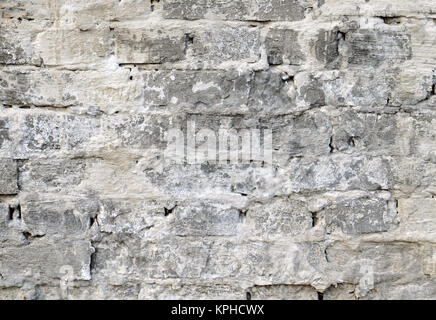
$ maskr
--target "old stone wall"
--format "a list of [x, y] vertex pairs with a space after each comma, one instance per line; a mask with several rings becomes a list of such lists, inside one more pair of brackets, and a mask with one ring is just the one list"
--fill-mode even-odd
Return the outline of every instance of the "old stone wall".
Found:
[[[429, 0], [0, 0], [0, 299], [216, 299], [436, 299], [436, 1]], [[204, 127], [217, 133], [224, 123], [230, 130], [272, 131], [272, 163], [252, 158], [247, 162], [177, 162], [168, 155], [168, 132], [175, 127], [186, 134], [188, 121], [195, 122], [197, 132]]]

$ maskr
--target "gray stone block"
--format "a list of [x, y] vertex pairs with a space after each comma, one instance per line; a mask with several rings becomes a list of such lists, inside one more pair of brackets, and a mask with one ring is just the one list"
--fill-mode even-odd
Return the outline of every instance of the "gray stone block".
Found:
[[1, 178], [0, 183], [0, 195], [8, 195], [17, 194], [19, 190], [18, 191], [17, 176], [18, 172], [17, 167], [17, 162], [12, 159], [8, 159], [0, 158], [0, 174]]

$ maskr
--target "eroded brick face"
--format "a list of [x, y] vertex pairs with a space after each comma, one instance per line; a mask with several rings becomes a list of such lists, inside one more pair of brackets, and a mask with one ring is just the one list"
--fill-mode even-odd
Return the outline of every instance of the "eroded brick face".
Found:
[[324, 0], [79, 0], [5, 0], [0, 2], [0, 299], [318, 299], [436, 299], [436, 53], [434, 1], [428, 0]]

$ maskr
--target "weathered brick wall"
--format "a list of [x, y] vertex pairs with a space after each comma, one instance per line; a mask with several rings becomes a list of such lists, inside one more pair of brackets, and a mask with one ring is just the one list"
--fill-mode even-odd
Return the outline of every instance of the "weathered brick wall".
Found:
[[[384, 299], [436, 298], [436, 2], [432, 0], [0, 0], [0, 298], [50, 299], [67, 298], [114, 298], [145, 299], [185, 298]], [[196, 126], [217, 130], [224, 121], [233, 129], [272, 129], [273, 162], [191, 164], [166, 161], [167, 135], [170, 128], [186, 129], [187, 120], [195, 120]]]

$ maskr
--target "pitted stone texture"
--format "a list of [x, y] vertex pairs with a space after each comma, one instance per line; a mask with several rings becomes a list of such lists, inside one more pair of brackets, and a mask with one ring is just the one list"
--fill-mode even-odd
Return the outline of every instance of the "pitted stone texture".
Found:
[[5, 105], [30, 106], [65, 108], [70, 107], [82, 107], [91, 112], [97, 113], [101, 111], [112, 113], [121, 110], [133, 110], [141, 105], [140, 100], [142, 93], [142, 82], [135, 71], [120, 68], [110, 71], [84, 71], [80, 72], [58, 71], [51, 69], [25, 69], [10, 68], [0, 71], [0, 91], [1, 103]]
[[26, 281], [31, 281], [36, 284], [41, 283], [50, 283], [55, 285], [59, 285], [59, 280], [66, 275], [71, 277], [71, 280], [91, 280], [90, 269], [91, 255], [94, 251], [89, 241], [61, 242], [54, 243], [41, 238], [34, 241], [27, 246], [12, 248], [0, 248], [0, 255], [2, 263], [0, 272], [3, 276], [1, 282], [7, 286], [20, 286]]
[[175, 29], [171, 30], [166, 30], [142, 29], [133, 30], [125, 28], [118, 28], [114, 30], [115, 36], [115, 53], [118, 63], [149, 63], [156, 64], [168, 62], [174, 62], [182, 60], [185, 58], [186, 35], [180, 30]]
[[60, 239], [67, 237], [71, 239], [75, 238], [79, 239], [84, 238], [90, 226], [91, 220], [97, 216], [98, 204], [95, 200], [75, 198], [55, 199], [48, 197], [40, 197], [32, 195], [26, 195], [21, 202], [21, 217], [27, 231], [34, 236], [43, 236], [46, 238]]
[[259, 285], [253, 287], [249, 289], [249, 293], [252, 300], [318, 300], [318, 294], [315, 289], [309, 286], [289, 285], [267, 285], [263, 286]]
[[261, 237], [266, 239], [276, 237], [289, 237], [302, 234], [312, 228], [312, 216], [306, 207], [305, 203], [297, 200], [287, 199], [278, 199], [263, 205], [257, 205], [247, 211], [245, 220], [250, 229], [247, 234]]
[[4, 195], [17, 194], [19, 190], [18, 191], [17, 178], [17, 163], [15, 160], [11, 159], [0, 158], [0, 174], [1, 178], [0, 183], [0, 195]]
[[366, 65], [376, 67], [380, 66], [384, 62], [388, 63], [405, 61], [411, 59], [412, 55], [411, 44], [411, 36], [408, 34], [400, 31], [388, 30], [378, 31], [362, 29], [363, 30], [350, 31], [345, 38], [345, 42], [348, 47], [349, 53], [348, 63], [351, 65]]
[[230, 27], [226, 26], [221, 28], [212, 28], [208, 30], [203, 30], [195, 32], [191, 35], [192, 39], [192, 51], [195, 60], [206, 68], [216, 65], [217, 67], [226, 62], [253, 63], [260, 61], [260, 33], [258, 28], [248, 28], [244, 26], [236, 27]]
[[412, 234], [416, 237], [427, 236], [434, 237], [436, 230], [435, 220], [436, 210], [436, 199], [432, 198], [412, 198], [408, 199], [400, 199], [398, 202], [398, 211], [400, 219], [400, 227], [407, 233]]
[[406, 0], [400, 0], [393, 2], [382, 0], [372, 0], [370, 3], [364, 0], [353, 0], [345, 2], [334, 0], [324, 0], [319, 2], [318, 0], [321, 14], [327, 16], [325, 17], [337, 18], [344, 15], [364, 16], [389, 17], [412, 16], [417, 16], [421, 14], [429, 14], [434, 13], [432, 0], [417, 0], [413, 2]]
[[299, 65], [304, 62], [305, 58], [301, 49], [298, 43], [298, 32], [290, 29], [271, 29], [268, 33], [266, 39], [266, 43], [268, 59], [268, 63], [271, 65], [278, 65], [282, 64]]
[[48, 5], [47, 0], [4, 0], [0, 5], [0, 14], [2, 19], [6, 19], [19, 18], [27, 20], [33, 20], [38, 19], [42, 20], [51, 18], [52, 5]]
[[42, 59], [44, 65], [51, 66], [65, 66], [71, 68], [83, 68], [103, 66], [105, 62], [104, 60], [109, 57], [111, 50], [110, 37], [110, 33], [108, 29], [100, 30], [94, 30], [87, 32], [82, 32], [78, 30], [50, 29], [40, 33], [35, 40], [35, 59]]
[[190, 0], [186, 1], [176, 0], [163, 0], [163, 15], [167, 18], [184, 19], [195, 20], [193, 19], [211, 18], [229, 20], [246, 20], [269, 21], [278, 21], [282, 20], [291, 21], [295, 21], [302, 20], [305, 16], [305, 6], [304, 1], [294, 0], [285, 1], [279, 0], [263, 1], [265, 0], [237, 0], [231, 1], [227, 0], [223, 1], [213, 0]]
[[[371, 296], [373, 293], [378, 291], [378, 286], [396, 286], [400, 287], [410, 283], [426, 283], [427, 288], [432, 289], [434, 282], [428, 279], [424, 272], [425, 260], [426, 252], [420, 249], [420, 245], [415, 243], [402, 242], [388, 243], [362, 243], [349, 246], [342, 242], [337, 242], [327, 249], [326, 253], [333, 269], [342, 282], [355, 284], [357, 287], [355, 293], [357, 297]], [[413, 293], [409, 291], [410, 294], [415, 295]]]
[[143, 71], [145, 105], [151, 108], [164, 107], [180, 108], [186, 112], [196, 113], [201, 112], [207, 114], [224, 114], [222, 115], [253, 113], [268, 115], [272, 113], [285, 113], [291, 108], [295, 108], [295, 88], [291, 83], [282, 79], [282, 75], [277, 72], [251, 72], [223, 71]]
[[0, 63], [7, 65], [16, 65], [37, 64], [41, 64], [40, 60], [34, 58], [34, 48], [32, 43], [37, 35], [40, 28], [30, 28], [30, 30], [26, 30], [25, 28], [6, 24], [1, 21], [0, 24]]
[[333, 232], [336, 228], [347, 234], [361, 234], [381, 232], [387, 231], [395, 227], [396, 216], [396, 212], [386, 199], [372, 195], [365, 196], [339, 199], [333, 204], [327, 207], [324, 212], [327, 228], [327, 232]]

